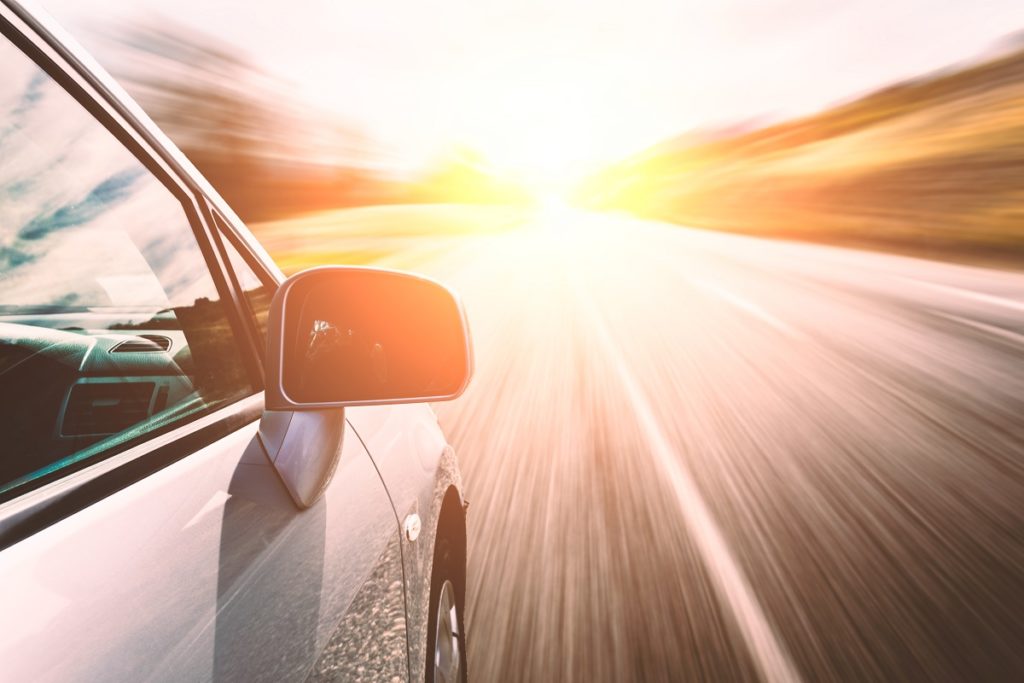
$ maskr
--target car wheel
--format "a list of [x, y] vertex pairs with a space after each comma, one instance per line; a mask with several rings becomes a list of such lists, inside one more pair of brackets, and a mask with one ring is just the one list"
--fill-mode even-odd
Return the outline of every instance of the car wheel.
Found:
[[435, 553], [430, 596], [429, 627], [427, 647], [426, 678], [427, 683], [467, 683], [467, 644], [464, 623], [464, 599], [465, 591], [457, 558], [452, 551], [451, 544], [444, 538], [440, 538]]

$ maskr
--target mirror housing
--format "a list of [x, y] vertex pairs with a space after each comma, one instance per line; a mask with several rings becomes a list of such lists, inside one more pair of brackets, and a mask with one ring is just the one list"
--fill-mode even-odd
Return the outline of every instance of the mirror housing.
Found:
[[454, 399], [464, 391], [472, 375], [472, 355], [468, 324], [461, 303], [452, 291], [430, 279], [396, 271], [363, 267], [327, 266], [303, 271], [286, 280], [275, 294], [269, 314], [266, 383], [266, 409], [284, 411], [319, 410], [350, 406], [438, 401]]

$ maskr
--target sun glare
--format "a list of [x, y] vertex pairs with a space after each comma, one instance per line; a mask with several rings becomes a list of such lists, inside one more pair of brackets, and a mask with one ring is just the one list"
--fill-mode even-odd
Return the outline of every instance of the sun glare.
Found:
[[468, 91], [474, 94], [461, 110], [460, 143], [478, 152], [498, 176], [513, 179], [533, 196], [538, 204], [549, 205], [553, 195], [566, 200], [580, 183], [606, 164], [637, 150], [637, 129], [630, 124], [629, 108], [633, 105], [610, 93], [600, 71], [595, 72], [593, 65], [564, 57], [555, 63], [542, 59], [506, 64], [501, 72], [482, 77]]

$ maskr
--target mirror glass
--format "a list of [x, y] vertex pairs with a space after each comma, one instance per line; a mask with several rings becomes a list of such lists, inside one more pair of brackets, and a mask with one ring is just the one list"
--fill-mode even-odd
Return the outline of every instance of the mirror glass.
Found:
[[360, 403], [441, 400], [459, 395], [470, 375], [468, 335], [460, 303], [447, 289], [433, 281], [398, 272], [361, 268], [323, 268], [305, 274], [294, 283], [284, 300], [282, 388], [293, 403]]

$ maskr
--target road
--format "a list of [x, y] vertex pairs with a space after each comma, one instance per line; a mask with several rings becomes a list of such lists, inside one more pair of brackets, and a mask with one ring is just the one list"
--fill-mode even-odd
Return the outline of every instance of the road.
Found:
[[[471, 389], [457, 402], [436, 406], [442, 423], [460, 455], [470, 507], [470, 673], [476, 681], [1024, 680], [1024, 276], [881, 254], [718, 234], [623, 218], [554, 210], [523, 221], [517, 229], [436, 237], [383, 238], [386, 263], [424, 271], [454, 285], [465, 297], [476, 346], [477, 372]], [[329, 249], [341, 254], [355, 238], [346, 232]], [[278, 254], [297, 248], [294, 239], [276, 244]]]

